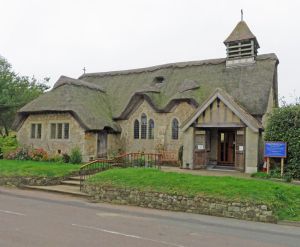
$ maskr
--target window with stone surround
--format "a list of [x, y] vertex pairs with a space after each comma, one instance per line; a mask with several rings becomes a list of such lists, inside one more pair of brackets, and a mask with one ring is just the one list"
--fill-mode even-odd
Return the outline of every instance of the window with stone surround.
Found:
[[69, 139], [69, 123], [51, 123], [50, 126], [50, 138], [53, 139]]
[[141, 139], [146, 139], [147, 137], [147, 118], [146, 114], [143, 113], [141, 116]]
[[178, 134], [179, 130], [179, 124], [177, 119], [175, 117], [172, 121], [172, 138], [173, 140], [177, 140], [178, 138], [179, 132]]
[[30, 134], [31, 139], [41, 139], [42, 131], [42, 124], [38, 123], [32, 123], [31, 126], [31, 136]]
[[134, 122], [134, 139], [139, 139], [139, 121], [136, 119]]
[[149, 120], [148, 135], [148, 139], [154, 139], [154, 123], [153, 119], [151, 119]]

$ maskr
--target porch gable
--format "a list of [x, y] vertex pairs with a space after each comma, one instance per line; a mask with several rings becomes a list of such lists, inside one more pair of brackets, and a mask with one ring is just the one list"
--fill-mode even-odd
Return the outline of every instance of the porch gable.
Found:
[[262, 124], [238, 104], [234, 100], [228, 93], [221, 89], [217, 88], [214, 92], [194, 113], [190, 118], [185, 121], [182, 126], [182, 130], [186, 131], [193, 123], [195, 127], [231, 127], [235, 128], [244, 127], [249, 127], [252, 131], [257, 132], [262, 128]]

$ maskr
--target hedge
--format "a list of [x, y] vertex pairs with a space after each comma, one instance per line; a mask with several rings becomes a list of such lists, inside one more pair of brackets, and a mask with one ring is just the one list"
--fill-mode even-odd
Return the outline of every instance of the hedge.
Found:
[[268, 119], [267, 124], [265, 131], [265, 141], [282, 141], [287, 142], [288, 146], [288, 150], [287, 165], [285, 169], [285, 173], [288, 174], [294, 178], [300, 179], [300, 105], [290, 105], [274, 109]]

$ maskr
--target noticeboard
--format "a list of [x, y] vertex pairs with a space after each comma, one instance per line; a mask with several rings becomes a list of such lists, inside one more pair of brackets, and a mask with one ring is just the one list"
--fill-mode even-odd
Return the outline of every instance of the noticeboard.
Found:
[[285, 142], [265, 142], [264, 155], [264, 157], [273, 157], [286, 158], [287, 156], [287, 143]]

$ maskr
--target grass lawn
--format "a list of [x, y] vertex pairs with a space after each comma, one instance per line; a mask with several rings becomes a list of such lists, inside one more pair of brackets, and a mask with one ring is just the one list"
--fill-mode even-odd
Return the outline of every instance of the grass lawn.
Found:
[[195, 176], [195, 175], [164, 172], [155, 169], [131, 168], [125, 169], [112, 169], [92, 176], [87, 182], [91, 184], [107, 185], [119, 187], [136, 188], [142, 190], [146, 190], [169, 193], [174, 193], [186, 195], [195, 195], [199, 194], [203, 195], [227, 198], [239, 201], [261, 202], [273, 205], [280, 220], [284, 219], [296, 221], [300, 221], [300, 186], [296, 185], [260, 180], [229, 177]]
[[16, 160], [0, 160], [0, 177], [61, 177], [66, 176], [72, 172], [79, 170], [80, 165], [67, 164], [51, 162], [24, 161]]

